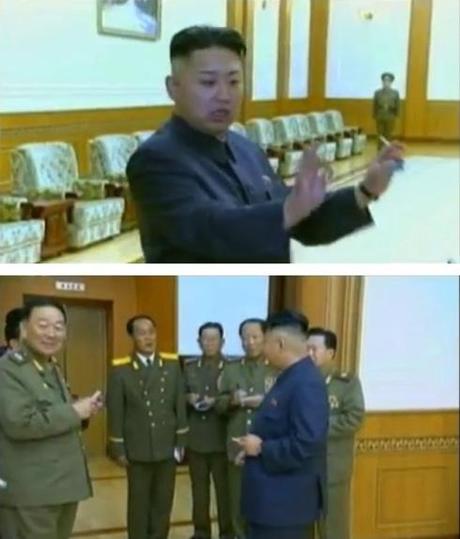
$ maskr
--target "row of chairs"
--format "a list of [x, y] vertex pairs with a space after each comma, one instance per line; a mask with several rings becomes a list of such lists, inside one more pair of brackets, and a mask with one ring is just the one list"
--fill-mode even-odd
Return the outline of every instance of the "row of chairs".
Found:
[[[11, 152], [12, 176], [12, 194], [0, 197], [0, 262], [36, 262], [40, 260], [42, 243], [46, 233], [44, 221], [31, 219], [25, 220], [24, 208], [38, 200], [56, 200], [72, 198], [73, 204], [68, 216], [68, 244], [71, 249], [78, 249], [117, 235], [122, 231], [136, 226], [136, 215], [126, 176], [126, 166], [130, 157], [140, 144], [152, 135], [155, 131], [139, 131], [129, 134], [108, 134], [98, 136], [88, 141], [90, 164], [90, 177], [80, 177], [75, 151], [71, 144], [60, 142], [30, 143], [18, 146]], [[296, 174], [304, 149], [314, 142], [319, 142], [318, 153], [324, 161], [329, 162], [362, 153], [368, 139], [359, 126], [345, 126], [340, 111], [327, 111], [276, 117], [270, 120], [262, 118], [251, 119], [244, 124], [234, 123], [230, 128], [255, 142], [265, 151], [273, 168], [285, 179]]]
[[29, 143], [18, 146], [11, 153], [12, 193], [0, 197], [0, 263], [35, 263], [41, 259], [42, 247], [47, 232], [44, 219], [34, 219], [31, 208], [34, 204], [72, 199], [73, 203], [68, 213], [67, 224], [67, 244], [70, 249], [79, 249], [105, 239], [113, 237], [136, 225], [134, 206], [129, 192], [125, 170], [128, 159], [138, 146], [151, 135], [154, 131], [141, 131], [131, 134], [103, 135], [88, 141], [91, 169], [89, 177], [81, 177], [75, 151], [72, 145], [64, 142]]
[[329, 163], [339, 159], [345, 159], [363, 152], [367, 143], [367, 137], [359, 126], [346, 126], [340, 111], [334, 110], [329, 110], [324, 112], [311, 112], [307, 114], [295, 114], [275, 117], [271, 119], [257, 118], [248, 120], [245, 125], [237, 122], [230, 127], [235, 131], [248, 138], [259, 145], [266, 153], [274, 170], [284, 178], [294, 177], [298, 169], [303, 150], [315, 142], [319, 143], [318, 152], [319, 157]]

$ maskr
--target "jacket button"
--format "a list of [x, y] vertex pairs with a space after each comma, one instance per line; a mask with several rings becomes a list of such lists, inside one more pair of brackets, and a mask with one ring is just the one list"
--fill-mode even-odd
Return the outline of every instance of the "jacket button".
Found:
[[155, 427], [155, 423], [153, 421], [151, 424], [152, 429], [153, 428]]

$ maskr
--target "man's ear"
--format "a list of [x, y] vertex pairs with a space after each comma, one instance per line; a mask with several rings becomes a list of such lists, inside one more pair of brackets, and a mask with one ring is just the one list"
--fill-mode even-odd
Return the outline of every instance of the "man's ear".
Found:
[[173, 75], [168, 75], [165, 79], [165, 85], [167, 90], [168, 96], [169, 96], [171, 100], [175, 101], [175, 99], [177, 83]]

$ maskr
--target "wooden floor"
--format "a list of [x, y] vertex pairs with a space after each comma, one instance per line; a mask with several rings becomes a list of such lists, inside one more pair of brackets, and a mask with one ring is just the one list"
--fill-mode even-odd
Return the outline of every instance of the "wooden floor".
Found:
[[[115, 238], [98, 244], [77, 252], [65, 254], [53, 259], [48, 259], [45, 263], [65, 264], [72, 263], [137, 263], [142, 262], [142, 253], [138, 231], [134, 230], [122, 234]], [[371, 142], [363, 155], [358, 156], [342, 161], [335, 162], [333, 166], [336, 180], [331, 188], [335, 188], [356, 183], [362, 177], [360, 173], [375, 155], [375, 144]], [[408, 157], [413, 156], [426, 156], [455, 158], [460, 159], [460, 145], [456, 143], [410, 143], [406, 145]]]
[[[125, 539], [126, 535], [124, 531], [126, 527], [126, 482], [124, 470], [113, 464], [109, 459], [103, 458], [90, 460], [90, 475], [92, 479], [94, 493], [93, 497], [80, 504], [72, 537], [90, 537], [94, 539]], [[189, 473], [186, 467], [180, 467], [177, 472], [175, 496], [171, 518], [171, 528], [170, 539], [188, 539], [192, 536], [193, 530], [190, 525], [191, 519], [191, 493]], [[211, 508], [211, 516], [215, 519], [216, 512], [214, 499], [212, 499]]]

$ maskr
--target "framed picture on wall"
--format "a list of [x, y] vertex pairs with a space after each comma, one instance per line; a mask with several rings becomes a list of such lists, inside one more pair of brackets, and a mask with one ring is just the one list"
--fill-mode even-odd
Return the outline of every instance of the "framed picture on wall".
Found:
[[156, 40], [160, 37], [161, 20], [160, 16], [161, 10], [161, 0], [97, 0], [97, 15], [98, 33], [139, 39]]

